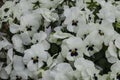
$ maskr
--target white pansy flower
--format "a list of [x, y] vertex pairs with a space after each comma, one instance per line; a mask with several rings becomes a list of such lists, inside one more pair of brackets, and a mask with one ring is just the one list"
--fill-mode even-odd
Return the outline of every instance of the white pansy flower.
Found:
[[[98, 4], [99, 2], [102, 7], [98, 14], [99, 17], [106, 21], [110, 22], [114, 22], [117, 14], [118, 14], [118, 11], [116, 7], [112, 5], [111, 1], [106, 2], [102, 0], [97, 0]], [[114, 11], [113, 12], [113, 10], [114, 10]]]
[[[86, 60], [83, 58], [79, 58], [75, 61], [74, 65], [77, 71], [80, 71], [77, 73], [81, 74], [82, 78], [85, 80], [89, 80], [94, 78], [96, 76], [97, 77], [98, 72], [99, 74], [99, 70], [96, 69], [94, 63], [92, 61]], [[78, 76], [76, 77], [80, 77], [80, 75]]]
[[20, 18], [20, 22], [22, 29], [21, 27], [21, 31], [24, 31], [22, 32], [27, 31], [31, 37], [33, 34], [34, 33], [39, 29], [41, 22], [41, 16], [39, 14], [33, 13], [29, 13], [24, 15]]
[[[103, 38], [99, 35], [98, 31], [94, 31], [88, 35], [84, 40], [84, 54], [88, 56], [92, 56], [94, 53], [99, 52], [102, 48]], [[93, 40], [93, 38], [94, 38], [94, 39]]]
[[[84, 51], [86, 52], [84, 52], [87, 56], [91, 56], [92, 55], [96, 52], [99, 52], [102, 48], [103, 42], [105, 46], [106, 45], [107, 46], [112, 39], [113, 41], [113, 38], [112, 38], [114, 35], [115, 34], [114, 31], [113, 27], [112, 27], [110, 23], [108, 26], [108, 23], [102, 23], [101, 25], [97, 24], [92, 25], [97, 27], [96, 28], [94, 27], [93, 26], [93, 31], [90, 33], [89, 34], [84, 40], [85, 44], [84, 46], [87, 47], [83, 49], [86, 49]], [[106, 27], [107, 26], [109, 27]]]
[[64, 57], [68, 59], [69, 61], [73, 61], [78, 58], [81, 57], [83, 57], [83, 50], [82, 52], [83, 43], [82, 39], [78, 37], [71, 37], [69, 38], [64, 40], [61, 46], [62, 50], [61, 52], [63, 56]]
[[46, 50], [44, 46], [44, 44], [38, 44], [40, 43], [33, 45], [32, 45], [30, 49], [25, 50], [24, 54], [25, 52], [25, 54], [23, 58], [24, 63], [25, 63], [30, 71], [36, 71], [44, 65], [44, 62], [46, 62], [50, 55], [44, 50]]
[[[86, 23], [85, 15], [83, 11], [80, 11], [79, 7], [73, 7], [69, 8], [68, 6], [64, 6], [64, 15], [66, 18], [63, 24], [66, 26], [67, 26], [67, 30], [72, 32], [76, 32], [79, 28], [78, 26], [80, 26], [82, 24]], [[81, 23], [81, 24], [80, 25], [80, 23]]]
[[6, 1], [4, 5], [0, 8], [0, 11], [1, 15], [0, 16], [3, 21], [3, 22], [8, 20], [9, 19], [11, 14], [11, 10], [13, 7], [14, 3], [11, 1]]

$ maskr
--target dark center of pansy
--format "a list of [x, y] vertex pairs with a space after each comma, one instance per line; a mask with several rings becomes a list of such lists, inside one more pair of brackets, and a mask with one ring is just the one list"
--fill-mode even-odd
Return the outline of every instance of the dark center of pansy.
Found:
[[73, 20], [72, 23], [73, 26], [77, 26], [78, 25], [78, 21]]
[[88, 45], [86, 46], [88, 51], [93, 51], [94, 50], [93, 46], [94, 48], [94, 45]]
[[115, 41], [117, 40], [113, 40], [113, 44], [115, 45]]
[[119, 80], [120, 80], [120, 74], [118, 72], [116, 78]]
[[22, 77], [18, 76], [16, 76], [16, 80], [22, 80]]
[[100, 30], [98, 30], [98, 32], [101, 36], [105, 35], [103, 34], [105, 33]]
[[78, 55], [77, 48], [73, 49], [74, 50], [70, 49], [69, 51], [71, 56], [77, 56]]
[[37, 59], [40, 57], [37, 56], [35, 57], [30, 58], [32, 59], [34, 64], [37, 63], [38, 63], [39, 60]]
[[84, 34], [83, 35], [82, 40], [83, 40], [90, 34], [88, 33]]
[[93, 80], [98, 80], [98, 77], [96, 75], [95, 73], [93, 78], [95, 79]]
[[27, 26], [26, 29], [27, 27], [27, 31], [31, 31], [32, 30], [32, 26]]
[[103, 19], [100, 19], [99, 24], [101, 24]]
[[34, 4], [33, 2], [34, 6], [33, 7], [34, 9], [39, 8], [41, 3], [38, 1], [37, 0]]
[[9, 8], [5, 8], [4, 11], [4, 12], [8, 12]]

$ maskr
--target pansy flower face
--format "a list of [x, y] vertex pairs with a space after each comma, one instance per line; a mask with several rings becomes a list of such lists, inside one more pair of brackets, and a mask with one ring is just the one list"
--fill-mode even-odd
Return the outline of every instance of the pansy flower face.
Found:
[[26, 32], [25, 31], [29, 33], [30, 37], [31, 36], [36, 32], [37, 32], [38, 28], [40, 27], [41, 21], [41, 15], [40, 15], [36, 13], [30, 13], [30, 12], [27, 14], [23, 14], [25, 15], [21, 16], [20, 20], [21, 24], [20, 22], [21, 27], [22, 27], [20, 31]]
[[[102, 9], [99, 11], [98, 16], [104, 20], [111, 23], [115, 21], [116, 16], [117, 15], [116, 12], [117, 12], [117, 10], [116, 7], [114, 5], [113, 6], [111, 1], [105, 2], [104, 0], [97, 0], [97, 1], [101, 5]], [[111, 12], [111, 13], [108, 13], [108, 12]], [[112, 11], [113, 9], [114, 11]], [[106, 12], [107, 12], [107, 13]]]
[[[95, 53], [100, 51], [102, 47], [103, 39], [104, 38], [101, 38], [98, 34], [97, 36], [97, 31], [95, 31], [91, 33], [84, 39], [84, 54], [88, 56], [91, 56]], [[93, 38], [94, 38], [94, 39], [93, 40]]]
[[44, 44], [38, 44], [40, 43], [34, 45], [29, 49], [25, 50], [24, 54], [25, 52], [25, 54], [23, 58], [24, 63], [25, 63], [30, 71], [36, 71], [43, 66], [44, 62], [46, 62], [49, 56], [51, 56], [44, 50], [46, 50], [44, 46], [42, 45]]
[[82, 46], [82, 39], [78, 37], [71, 37], [69, 38], [64, 40], [61, 47], [62, 49], [62, 51], [61, 52], [64, 57], [71, 61], [73, 61], [77, 58], [79, 57], [83, 57], [82, 48], [83, 44]]
[[109, 22], [106, 22], [102, 23], [100, 26], [99, 24], [98, 30], [98, 34], [102, 37], [103, 37], [104, 44], [106, 45], [110, 44], [109, 43], [112, 39], [112, 38], [115, 34], [115, 32], [113, 28], [112, 24], [108, 23]]
[[[85, 16], [82, 11], [79, 10], [79, 7], [76, 7], [68, 8], [68, 6], [65, 6], [64, 8], [65, 12], [64, 10], [64, 15], [66, 18], [64, 22], [64, 23], [67, 27], [68, 31], [75, 32], [77, 32], [79, 28], [80, 25], [85, 23], [86, 23], [86, 21], [84, 17], [85, 17]], [[81, 23], [82, 24], [80, 24], [80, 23]]]
[[1, 15], [0, 16], [3, 21], [3, 22], [9, 20], [10, 18], [10, 17], [12, 10], [11, 10], [13, 7], [14, 3], [11, 1], [7, 1], [0, 9], [0, 10]]

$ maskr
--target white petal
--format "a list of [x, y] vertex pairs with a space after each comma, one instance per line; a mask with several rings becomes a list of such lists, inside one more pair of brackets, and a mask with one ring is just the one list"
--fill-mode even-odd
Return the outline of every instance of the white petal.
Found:
[[44, 61], [48, 61], [46, 60], [51, 56], [46, 52], [42, 52], [38, 54], [40, 60]]
[[2, 61], [0, 64], [0, 72], [4, 63]]
[[6, 67], [5, 68], [6, 73], [7, 71], [7, 74], [10, 74], [12, 69], [12, 63], [11, 63]]
[[21, 32], [20, 36], [23, 42], [23, 44], [27, 45], [31, 42], [30, 35], [26, 32], [22, 33]]
[[42, 44], [45, 50], [48, 50], [50, 48], [50, 44], [48, 43], [49, 42], [45, 40], [40, 43], [41, 44]]
[[14, 60], [13, 58], [14, 62], [13, 60], [13, 66], [16, 71], [22, 71], [24, 69], [23, 58], [20, 56], [14, 55]]
[[38, 67], [38, 64], [36, 63], [34, 64], [32, 60], [28, 62], [30, 63], [27, 64], [28, 69], [31, 71], [37, 71]]
[[41, 61], [39, 61], [38, 64], [38, 68], [40, 68], [45, 64]]
[[10, 32], [13, 33], [17, 33], [19, 30], [20, 26], [16, 24], [11, 24], [10, 27]]
[[33, 54], [37, 54], [37, 56], [40, 52], [44, 52], [45, 48], [44, 48], [43, 44], [41, 44], [37, 43], [39, 44], [32, 45], [31, 50], [35, 53]]
[[111, 70], [116, 73], [120, 71], [120, 61], [117, 61], [116, 63], [111, 66]]
[[108, 48], [108, 50], [111, 56], [116, 57], [117, 57], [117, 55], [116, 51], [117, 51], [115, 46], [111, 41]]
[[8, 50], [7, 55], [8, 58], [6, 59], [10, 60], [6, 62], [8, 62], [13, 60], [13, 49], [12, 48]]
[[56, 32], [52, 35], [56, 38], [64, 39], [65, 38], [72, 36], [72, 35], [68, 33], [63, 33], [62, 31], [58, 31]]
[[108, 61], [108, 62], [113, 63], [117, 62], [118, 60], [117, 55], [116, 57], [111, 55], [107, 50], [105, 54]]
[[67, 27], [68, 31], [69, 31], [73, 32], [74, 30], [73, 26], [72, 25], [68, 25]]
[[9, 77], [7, 73], [3, 68], [0, 72], [0, 77], [3, 79], [8, 79], [8, 77]]
[[35, 56], [34, 52], [30, 49], [28, 49], [24, 51], [25, 54], [23, 58], [23, 61], [26, 65], [31, 59], [31, 58]]
[[75, 61], [74, 56], [73, 58], [70, 54], [72, 53], [68, 53], [67, 57], [66, 55], [67, 60], [71, 61]]
[[62, 74], [58, 73], [55, 77], [55, 80], [70, 80], [68, 77], [61, 73]]
[[57, 69], [56, 70], [60, 72], [68, 72], [73, 71], [72, 66], [71, 68], [70, 64], [66, 63], [61, 63], [56, 66]]
[[32, 40], [34, 44], [36, 41], [37, 39], [41, 44], [41, 41], [45, 40], [47, 38], [47, 34], [45, 32], [41, 31], [39, 33], [35, 33], [33, 37], [33, 40]]
[[53, 61], [53, 57], [49, 57], [47, 61], [47, 66], [50, 67], [52, 65]]
[[118, 37], [115, 41], [115, 43], [116, 47], [120, 49], [120, 37]]
[[15, 35], [12, 37], [12, 41], [14, 45], [14, 48], [19, 52], [23, 52], [24, 50], [22, 42], [22, 40], [19, 35]]
[[71, 37], [65, 40], [65, 41], [70, 49], [76, 48], [80, 48], [82, 45], [82, 39], [78, 37]]

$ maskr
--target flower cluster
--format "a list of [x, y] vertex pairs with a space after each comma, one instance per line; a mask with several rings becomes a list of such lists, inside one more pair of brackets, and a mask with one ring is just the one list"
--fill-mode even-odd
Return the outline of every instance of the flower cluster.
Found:
[[4, 0], [2, 5], [0, 9], [0, 80], [120, 80], [120, 0]]

